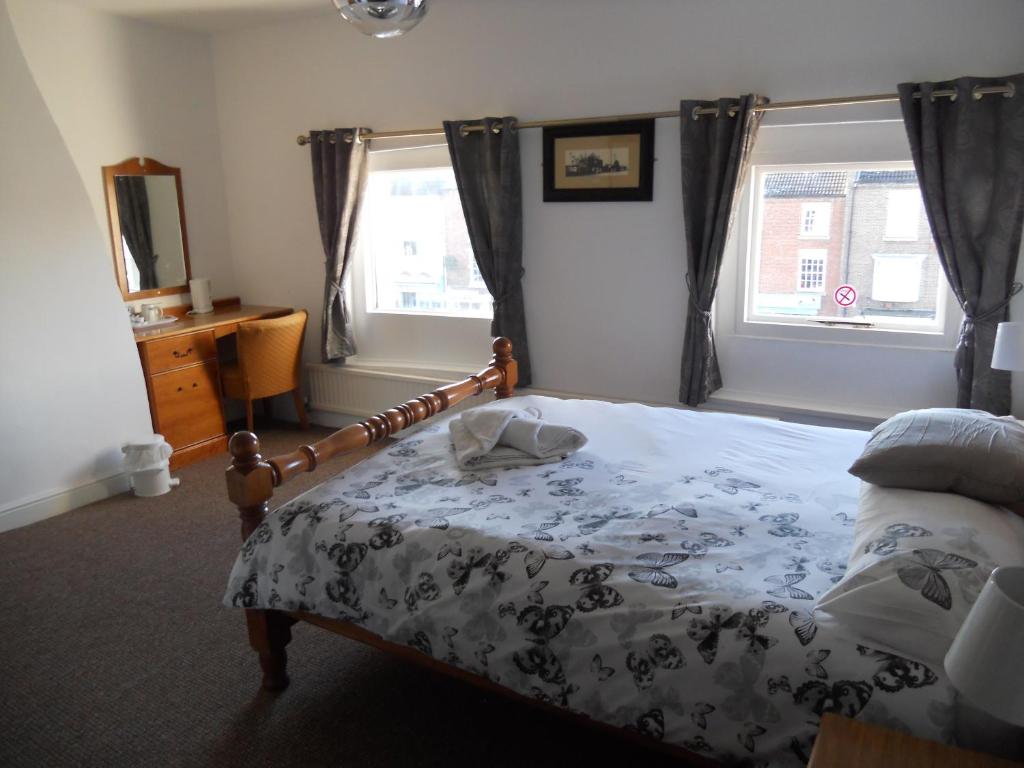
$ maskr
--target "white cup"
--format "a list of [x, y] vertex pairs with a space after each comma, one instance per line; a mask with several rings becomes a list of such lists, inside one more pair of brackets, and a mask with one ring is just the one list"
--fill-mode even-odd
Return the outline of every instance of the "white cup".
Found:
[[157, 304], [143, 304], [141, 310], [144, 318], [147, 323], [155, 322], [163, 318], [163, 312], [161, 306]]

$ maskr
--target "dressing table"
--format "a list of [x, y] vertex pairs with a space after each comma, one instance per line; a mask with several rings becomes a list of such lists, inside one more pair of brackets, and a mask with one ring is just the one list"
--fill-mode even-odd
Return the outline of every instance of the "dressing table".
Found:
[[[240, 322], [289, 315], [291, 308], [242, 305], [238, 297], [213, 302], [213, 312], [188, 316], [191, 304], [163, 307], [164, 314], [177, 317], [174, 323], [134, 331], [147, 389], [154, 431], [163, 435], [174, 451], [170, 461], [172, 470], [227, 449], [227, 435], [222, 402], [217, 340], [235, 333]], [[191, 272], [180, 168], [164, 165], [151, 158], [130, 158], [102, 169], [106, 196], [115, 274], [123, 299], [127, 302], [189, 293]]]
[[138, 329], [134, 332], [146, 383], [154, 431], [162, 435], [172, 447], [171, 468], [175, 469], [214, 454], [227, 452], [227, 438], [221, 393], [217, 340], [234, 334], [240, 322], [288, 315], [292, 308], [282, 307], [242, 305], [238, 298], [214, 301], [214, 312], [202, 315], [186, 315], [191, 306], [165, 307], [164, 314], [179, 317], [176, 322], [150, 330]]

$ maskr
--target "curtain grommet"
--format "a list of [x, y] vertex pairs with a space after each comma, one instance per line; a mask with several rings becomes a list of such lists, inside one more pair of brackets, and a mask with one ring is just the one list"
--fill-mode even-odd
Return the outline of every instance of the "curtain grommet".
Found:
[[1006, 89], [1003, 94], [1003, 98], [1012, 98], [1015, 96], [1015, 92], [1016, 88], [1014, 82], [1008, 82], [1004, 85]]
[[343, 135], [343, 141], [349, 144], [353, 143], [354, 139], [352, 131], [346, 131]]
[[696, 105], [691, 112], [691, 118], [695, 121], [699, 121], [701, 116], [701, 111], [702, 107]]
[[490, 132], [495, 135], [499, 135], [502, 131], [502, 124], [495, 121], [490, 127]]
[[516, 133], [518, 130], [518, 123], [515, 118], [511, 118], [507, 120], [507, 124], [506, 126], [510, 133]]
[[459, 126], [459, 135], [463, 138], [467, 138], [470, 132], [467, 124], [464, 123]]
[[355, 145], [360, 145], [364, 143], [364, 141], [361, 136], [361, 129], [358, 128], [353, 131], [354, 141]]

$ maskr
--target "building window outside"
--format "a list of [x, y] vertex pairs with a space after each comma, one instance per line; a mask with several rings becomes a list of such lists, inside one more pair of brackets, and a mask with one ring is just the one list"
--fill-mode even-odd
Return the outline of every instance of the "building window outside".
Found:
[[[912, 332], [936, 333], [942, 331], [946, 284], [931, 237], [916, 234], [929, 232], [912, 164], [831, 164], [758, 166], [752, 170], [751, 211], [743, 294], [745, 301], [743, 321], [757, 323], [857, 325]], [[837, 301], [836, 289], [849, 284], [857, 294], [852, 305], [845, 302], [854, 292], [844, 291]], [[824, 241], [815, 248], [802, 247], [813, 236]], [[830, 238], [827, 225], [835, 221]]]
[[811, 291], [821, 293], [824, 289], [826, 256], [828, 252], [824, 249], [800, 249], [799, 257], [798, 291]]
[[922, 265], [926, 257], [921, 255], [874, 254], [871, 290], [871, 297], [873, 301], [892, 303], [911, 303], [918, 302], [920, 298], [921, 277]]
[[905, 189], [893, 189], [888, 191], [887, 198], [885, 233], [885, 239], [910, 241], [917, 240], [921, 215], [922, 200], [920, 192], [917, 187]]
[[451, 165], [444, 167], [370, 170], [361, 229], [360, 258], [364, 259], [368, 311], [436, 314], [467, 317], [492, 317], [490, 295], [478, 274]]
[[815, 239], [828, 239], [829, 235], [831, 212], [831, 204], [818, 202], [801, 204], [801, 224], [800, 233], [801, 237]]

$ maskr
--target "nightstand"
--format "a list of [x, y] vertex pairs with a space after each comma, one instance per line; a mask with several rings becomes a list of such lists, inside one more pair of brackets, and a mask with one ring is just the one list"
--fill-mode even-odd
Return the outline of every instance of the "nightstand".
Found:
[[903, 768], [1010, 768], [1021, 764], [992, 756], [948, 746], [910, 736], [893, 730], [832, 714], [824, 714], [808, 768], [856, 768], [891, 765]]

